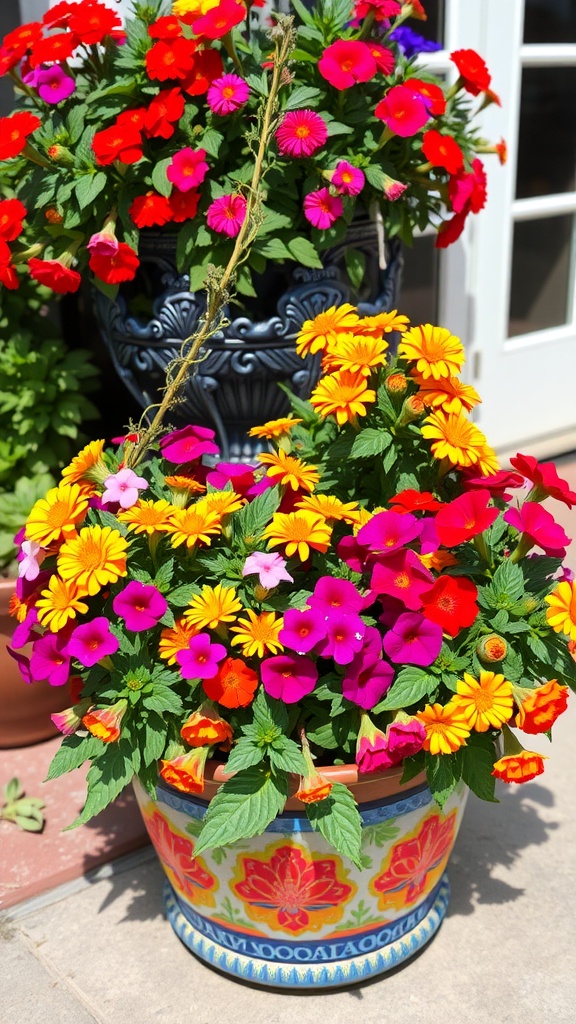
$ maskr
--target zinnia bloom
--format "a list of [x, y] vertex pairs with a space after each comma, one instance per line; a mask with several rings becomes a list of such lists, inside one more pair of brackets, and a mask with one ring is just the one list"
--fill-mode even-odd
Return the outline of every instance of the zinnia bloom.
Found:
[[310, 557], [310, 547], [323, 553], [329, 548], [331, 536], [331, 530], [322, 517], [306, 511], [299, 511], [291, 513], [275, 513], [270, 524], [263, 531], [262, 537], [268, 540], [271, 546], [285, 544], [285, 553], [288, 559], [297, 553], [302, 563]]
[[438, 410], [427, 417], [421, 429], [423, 437], [432, 441], [431, 450], [435, 458], [440, 459], [447, 458], [452, 465], [463, 467], [468, 467], [479, 464], [486, 453], [486, 438], [478, 428], [462, 414], [447, 414], [442, 410]]
[[357, 417], [366, 415], [366, 404], [376, 402], [376, 392], [368, 387], [366, 379], [361, 372], [355, 373], [343, 370], [322, 378], [310, 397], [310, 402], [321, 416], [335, 415], [337, 423], [341, 426], [348, 422], [353, 422]]
[[576, 582], [561, 581], [553, 592], [544, 598], [545, 602], [550, 606], [546, 612], [546, 618], [549, 626], [556, 632], [566, 634], [571, 641], [576, 641]]
[[267, 651], [275, 654], [284, 647], [277, 636], [282, 627], [282, 618], [277, 618], [274, 612], [263, 612], [256, 614], [253, 609], [249, 608], [245, 610], [249, 619], [239, 618], [236, 625], [229, 628], [231, 632], [237, 634], [231, 641], [232, 646], [241, 645], [242, 655], [247, 658], [254, 656], [262, 659]]
[[318, 669], [312, 660], [306, 657], [295, 654], [283, 654], [264, 660], [260, 666], [261, 677], [265, 691], [272, 697], [288, 704], [296, 703], [313, 691], [318, 680]]
[[98, 278], [108, 284], [116, 284], [133, 279], [140, 264], [139, 259], [134, 249], [125, 242], [119, 242], [116, 254], [106, 255], [95, 251], [90, 254], [89, 267]]
[[170, 516], [164, 530], [170, 537], [171, 547], [177, 547], [184, 544], [192, 550], [198, 542], [209, 546], [213, 535], [221, 534], [222, 528], [221, 517], [217, 511], [207, 507], [201, 500], [194, 505], [183, 508], [177, 508]]
[[297, 158], [309, 157], [327, 142], [328, 132], [326, 124], [322, 117], [313, 110], [305, 109], [306, 110], [290, 111], [284, 115], [280, 124], [275, 133], [278, 147], [281, 154]]
[[463, 712], [450, 701], [445, 707], [438, 704], [428, 705], [421, 711], [417, 712], [415, 716], [426, 729], [426, 737], [423, 744], [424, 750], [429, 751], [432, 755], [447, 754], [453, 753], [466, 743], [471, 731]]
[[80, 589], [92, 596], [98, 593], [105, 584], [114, 582], [127, 574], [126, 559], [128, 543], [119, 531], [108, 526], [104, 527], [95, 525], [83, 528], [78, 535], [66, 541], [60, 549], [57, 563], [58, 571], [64, 580], [75, 582]]
[[455, 375], [448, 378], [442, 378], [435, 380], [432, 376], [426, 380], [415, 378], [419, 388], [418, 393], [424, 404], [433, 408], [441, 408], [447, 413], [458, 413], [471, 411], [481, 400], [476, 390], [470, 385], [464, 383]]
[[162, 659], [166, 660], [168, 665], [174, 665], [177, 661], [177, 655], [179, 651], [186, 650], [192, 637], [196, 635], [198, 631], [196, 627], [181, 617], [175, 621], [174, 626], [163, 629], [160, 635], [159, 647], [158, 651], [159, 655]]
[[557, 680], [553, 679], [532, 690], [523, 690], [514, 687], [514, 695], [517, 700], [522, 697], [514, 722], [515, 727], [529, 734], [536, 734], [547, 732], [552, 726], [558, 717], [567, 710], [568, 695], [569, 691], [567, 686], [558, 684]]
[[383, 338], [376, 338], [369, 335], [339, 335], [331, 348], [325, 353], [322, 364], [328, 371], [341, 370], [347, 370], [354, 374], [359, 372], [365, 377], [369, 377], [373, 369], [386, 364], [386, 351], [389, 347], [387, 341]]
[[216, 629], [220, 623], [235, 622], [237, 612], [242, 610], [242, 606], [236, 595], [236, 590], [232, 587], [226, 588], [220, 583], [215, 586], [203, 585], [201, 593], [193, 596], [187, 609], [184, 614], [185, 620], [199, 628]]
[[463, 366], [465, 359], [465, 353], [460, 339], [452, 335], [448, 329], [427, 324], [409, 328], [403, 335], [398, 350], [398, 355], [416, 363], [415, 368], [425, 381], [431, 376], [436, 380], [458, 374]]
[[39, 499], [32, 508], [26, 523], [26, 538], [39, 544], [43, 547], [59, 542], [67, 537], [75, 534], [77, 525], [84, 520], [88, 505], [88, 499], [82, 496], [80, 485], [63, 483], [47, 492], [44, 498]]
[[124, 619], [126, 629], [132, 632], [139, 632], [154, 628], [169, 608], [165, 598], [155, 586], [143, 584], [137, 580], [131, 580], [127, 586], [114, 597], [112, 604], [113, 610], [116, 615]]
[[203, 681], [203, 689], [208, 697], [225, 707], [230, 708], [247, 707], [252, 701], [259, 682], [257, 673], [242, 660], [229, 657], [222, 663], [216, 676]]
[[57, 633], [62, 630], [68, 621], [75, 618], [78, 613], [85, 614], [88, 610], [88, 606], [83, 599], [86, 595], [75, 584], [62, 580], [57, 574], [53, 574], [50, 578], [47, 589], [41, 591], [41, 596], [36, 602], [36, 607], [40, 624], [46, 627], [52, 632]]
[[246, 199], [241, 195], [230, 194], [222, 196], [214, 200], [208, 208], [206, 216], [208, 227], [221, 234], [225, 234], [230, 237], [234, 237], [238, 235], [246, 217], [247, 205]]
[[305, 496], [297, 502], [296, 507], [322, 515], [326, 520], [343, 521], [350, 523], [355, 523], [358, 518], [358, 502], [352, 502], [345, 503], [335, 496], [326, 494], [311, 494]]
[[451, 705], [461, 710], [470, 728], [483, 733], [491, 729], [498, 729], [511, 718], [513, 706], [512, 684], [501, 674], [482, 670], [478, 681], [468, 673], [464, 673], [463, 679], [457, 682], [457, 692], [451, 700]]
[[232, 113], [239, 109], [249, 98], [250, 90], [246, 81], [236, 74], [229, 73], [212, 81], [206, 96], [207, 102], [213, 112], [219, 115], [224, 116]]
[[82, 723], [92, 735], [106, 743], [116, 742], [120, 738], [121, 730], [121, 724], [128, 707], [128, 701], [124, 697], [112, 705], [104, 708], [94, 708], [85, 714], [82, 719]]
[[169, 524], [169, 516], [175, 511], [175, 507], [163, 498], [157, 501], [140, 499], [127, 510], [119, 512], [117, 516], [119, 522], [127, 523], [129, 529], [137, 534], [146, 533], [149, 537], [158, 531], [165, 530]]
[[174, 154], [171, 162], [166, 171], [167, 177], [181, 192], [188, 192], [202, 183], [209, 169], [206, 159], [206, 151], [202, 149], [194, 150], [188, 146]]
[[279, 483], [286, 487], [290, 487], [295, 491], [300, 490], [313, 491], [320, 478], [319, 472], [315, 466], [307, 465], [299, 459], [286, 453], [282, 448], [276, 452], [266, 453], [259, 453], [258, 458], [261, 463], [268, 466], [267, 476], [273, 478], [275, 483]]
[[333, 306], [318, 315], [313, 319], [304, 322], [296, 341], [296, 351], [302, 358], [306, 355], [326, 350], [338, 336], [359, 324], [358, 310], [347, 302], [338, 307]]
[[357, 40], [346, 40], [338, 39], [324, 50], [317, 66], [320, 73], [329, 83], [339, 90], [344, 90], [359, 82], [367, 82], [373, 78], [377, 70], [376, 62], [367, 43]]
[[329, 229], [332, 225], [343, 213], [343, 202], [338, 196], [333, 196], [328, 188], [323, 188], [307, 194], [303, 203], [304, 216], [315, 227], [321, 230]]

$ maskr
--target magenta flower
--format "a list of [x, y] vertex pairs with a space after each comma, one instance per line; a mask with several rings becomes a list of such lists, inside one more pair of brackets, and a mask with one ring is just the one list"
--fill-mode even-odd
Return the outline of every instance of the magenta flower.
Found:
[[382, 771], [390, 767], [391, 763], [388, 753], [386, 736], [371, 720], [367, 714], [362, 714], [360, 729], [358, 733], [355, 759], [359, 773], [366, 774], [373, 772]]
[[91, 667], [104, 657], [116, 653], [119, 647], [119, 641], [110, 630], [110, 622], [105, 616], [100, 616], [74, 629], [66, 648], [67, 653], [86, 667]]
[[570, 539], [560, 525], [556, 523], [552, 515], [539, 504], [535, 502], [525, 502], [520, 509], [510, 508], [503, 514], [503, 519], [523, 534], [529, 547], [536, 545], [543, 549], [548, 556], [563, 558], [566, 553], [566, 546], [570, 543]]
[[248, 100], [250, 92], [249, 86], [245, 80], [236, 74], [230, 73], [212, 81], [208, 89], [206, 97], [208, 104], [213, 112], [222, 116], [233, 113]]
[[281, 154], [296, 158], [309, 157], [327, 141], [328, 135], [327, 125], [320, 115], [309, 109], [286, 112], [275, 134], [278, 147]]
[[37, 579], [40, 571], [40, 566], [47, 553], [40, 545], [33, 541], [24, 540], [21, 545], [21, 553], [18, 557], [18, 575], [26, 579], [31, 582]]
[[321, 75], [333, 86], [339, 90], [344, 90], [360, 82], [367, 82], [375, 76], [377, 69], [377, 64], [367, 43], [357, 40], [346, 40], [338, 39], [325, 49], [318, 63], [318, 69]]
[[422, 605], [421, 594], [432, 586], [434, 582], [434, 576], [424, 567], [416, 554], [408, 548], [397, 551], [393, 554], [374, 566], [370, 586], [372, 593], [379, 596], [385, 594], [398, 599], [407, 609], [418, 610]]
[[436, 528], [434, 516], [426, 516], [421, 519], [420, 548], [421, 554], [427, 554], [437, 551], [440, 546], [440, 541]]
[[245, 496], [254, 483], [254, 467], [248, 464], [240, 463], [236, 463], [218, 462], [214, 470], [212, 470], [207, 474], [206, 482], [217, 490], [224, 490], [230, 482], [234, 491], [241, 496]]
[[49, 68], [40, 70], [36, 79], [36, 87], [39, 95], [42, 100], [50, 104], [56, 104], [68, 98], [75, 91], [76, 85], [74, 79], [64, 72], [62, 68], [59, 64], [53, 64]]
[[12, 646], [17, 650], [25, 646], [36, 635], [35, 628], [38, 621], [38, 616], [36, 608], [30, 608], [27, 613], [25, 619], [17, 625], [12, 634]]
[[431, 117], [423, 97], [410, 88], [409, 84], [399, 84], [389, 89], [383, 100], [379, 102], [374, 111], [375, 116], [383, 120], [392, 133], [404, 138], [415, 135]]
[[313, 691], [318, 679], [318, 671], [314, 663], [311, 659], [295, 654], [286, 654], [272, 657], [261, 662], [260, 673], [265, 692], [274, 698], [281, 700], [288, 704], [296, 703], [305, 696]]
[[172, 160], [166, 171], [167, 178], [182, 192], [187, 192], [201, 184], [209, 170], [208, 164], [205, 159], [207, 154], [204, 149], [193, 150], [188, 146], [173, 155]]
[[416, 612], [407, 612], [400, 615], [391, 629], [385, 635], [383, 641], [383, 650], [393, 662], [426, 666], [431, 665], [440, 652], [442, 644], [442, 627], [426, 619]]
[[354, 571], [361, 573], [365, 572], [368, 564], [374, 560], [367, 546], [360, 544], [355, 536], [345, 536], [336, 544], [336, 550], [339, 558]]
[[293, 582], [293, 577], [286, 571], [286, 561], [279, 553], [259, 552], [254, 552], [247, 557], [242, 570], [242, 576], [258, 574], [260, 586], [273, 590], [281, 581]]
[[426, 738], [426, 730], [418, 719], [410, 717], [408, 721], [394, 721], [388, 727], [386, 732], [388, 752], [393, 764], [400, 763], [404, 758], [413, 756], [421, 749]]
[[343, 160], [338, 163], [331, 176], [331, 183], [341, 194], [352, 196], [358, 195], [363, 189], [365, 182], [365, 176], [362, 170], [353, 166], [348, 162]]
[[421, 534], [422, 522], [410, 513], [400, 513], [389, 510], [378, 513], [363, 526], [362, 526], [357, 535], [358, 543], [366, 546], [372, 551], [388, 555], [408, 544]]
[[227, 650], [222, 644], [212, 643], [208, 633], [199, 633], [190, 639], [188, 648], [177, 652], [177, 660], [181, 667], [181, 673], [184, 679], [212, 679], [218, 673], [219, 663], [227, 656]]
[[167, 601], [155, 586], [143, 584], [133, 579], [120, 593], [115, 596], [112, 605], [114, 613], [124, 619], [127, 630], [139, 632], [155, 627], [168, 608]]
[[[103, 230], [92, 235], [86, 245], [86, 247], [91, 254], [113, 257], [118, 254], [119, 243], [112, 229], [111, 232]], [[124, 437], [111, 439], [115, 443], [122, 443]]]
[[398, 764], [405, 758], [414, 755], [422, 748], [426, 735], [424, 727], [417, 719], [406, 716], [407, 721], [395, 721], [388, 726], [385, 734], [374, 726], [367, 716], [363, 716], [357, 744], [356, 761], [360, 773], [385, 770]]
[[222, 196], [214, 200], [208, 208], [206, 216], [208, 226], [214, 231], [232, 237], [237, 236], [245, 220], [247, 205], [246, 199], [240, 195], [231, 194]]
[[343, 214], [343, 204], [340, 198], [331, 194], [328, 188], [322, 188], [308, 194], [305, 198], [303, 204], [304, 214], [307, 220], [315, 227], [321, 230], [329, 229], [332, 224]]
[[219, 448], [214, 442], [215, 433], [212, 429], [199, 426], [187, 425], [162, 437], [159, 443], [162, 456], [171, 463], [181, 464], [193, 461], [205, 454], [219, 454]]
[[382, 639], [378, 630], [374, 627], [367, 627], [365, 633], [362, 649], [355, 655], [346, 671], [342, 684], [342, 692], [344, 697], [364, 709], [369, 710], [377, 704], [390, 687], [394, 676], [394, 672], [391, 666], [382, 659]]
[[26, 656], [14, 650], [7, 645], [6, 648], [7, 653], [17, 662], [23, 681], [27, 684], [32, 684], [33, 680], [30, 668], [30, 659]]
[[318, 654], [324, 658], [332, 657], [337, 664], [349, 664], [357, 652], [361, 649], [366, 629], [365, 624], [358, 614], [348, 614], [342, 611], [334, 611], [325, 621], [327, 637], [317, 648]]
[[70, 657], [66, 651], [68, 636], [64, 637], [60, 634], [48, 633], [34, 642], [32, 655], [30, 661], [30, 673], [33, 680], [38, 681], [47, 680], [51, 686], [61, 686], [67, 682], [70, 672]]
[[102, 503], [117, 503], [124, 509], [128, 509], [138, 501], [140, 491], [148, 488], [148, 482], [143, 478], [136, 475], [133, 470], [125, 467], [114, 474], [109, 475], [104, 481], [105, 489], [101, 497]]
[[289, 609], [284, 613], [283, 624], [278, 636], [281, 644], [294, 650], [299, 654], [308, 653], [320, 642], [326, 638], [327, 632], [327, 624], [324, 614], [316, 609]]
[[318, 579], [313, 592], [308, 602], [310, 606], [326, 616], [337, 610], [357, 613], [363, 608], [363, 599], [354, 584], [349, 581], [330, 576], [323, 576]]

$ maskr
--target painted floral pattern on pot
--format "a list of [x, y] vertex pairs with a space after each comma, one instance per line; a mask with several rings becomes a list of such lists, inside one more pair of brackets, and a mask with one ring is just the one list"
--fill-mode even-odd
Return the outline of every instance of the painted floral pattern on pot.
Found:
[[193, 856], [194, 843], [187, 838], [172, 830], [164, 817], [157, 809], [151, 813], [142, 809], [145, 824], [153, 844], [160, 858], [166, 873], [173, 886], [193, 904], [214, 907], [214, 893], [219, 887], [218, 879], [206, 868], [204, 860]]
[[431, 814], [410, 834], [392, 847], [386, 859], [382, 863], [381, 872], [369, 882], [370, 891], [379, 898], [379, 908], [383, 910], [388, 906], [411, 906], [431, 889], [442, 874], [455, 840], [457, 813], [455, 809], [447, 818], [435, 812]]
[[272, 929], [299, 936], [306, 931], [317, 931], [326, 925], [340, 921], [344, 907], [356, 894], [357, 886], [347, 881], [348, 875], [339, 857], [324, 857], [312, 854], [296, 844], [283, 843], [270, 845], [260, 854], [238, 857], [234, 881], [231, 885], [233, 892], [244, 901], [246, 912], [251, 919], [266, 922]]

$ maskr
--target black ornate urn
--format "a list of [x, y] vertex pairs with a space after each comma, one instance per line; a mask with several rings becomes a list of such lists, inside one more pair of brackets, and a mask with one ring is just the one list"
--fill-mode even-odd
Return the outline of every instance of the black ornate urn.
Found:
[[[366, 316], [394, 308], [402, 267], [400, 243], [395, 239], [386, 244], [386, 268], [379, 268], [377, 228], [369, 219], [354, 221], [343, 243], [325, 252], [321, 271], [273, 263], [255, 284], [259, 298], [246, 300], [241, 315], [237, 306], [227, 311], [228, 326], [212, 338], [195, 374], [188, 379], [179, 402], [169, 416], [173, 426], [191, 422], [214, 428], [224, 461], [251, 461], [262, 444], [246, 435], [252, 426], [286, 415], [290, 405], [278, 383], [284, 383], [299, 397], [308, 397], [319, 376], [319, 355], [302, 360], [295, 352], [295, 338], [303, 322], [329, 307], [353, 301]], [[175, 263], [175, 236], [158, 232], [142, 232], [139, 245], [140, 269], [134, 281], [121, 287], [115, 302], [95, 291], [94, 302], [100, 328], [118, 374], [143, 409], [158, 401], [165, 379], [166, 366], [178, 355], [182, 341], [191, 336], [204, 309], [204, 292], [190, 293], [187, 275], [178, 274]], [[357, 292], [351, 288], [345, 270], [345, 252], [348, 246], [366, 253], [366, 271], [363, 284]]]

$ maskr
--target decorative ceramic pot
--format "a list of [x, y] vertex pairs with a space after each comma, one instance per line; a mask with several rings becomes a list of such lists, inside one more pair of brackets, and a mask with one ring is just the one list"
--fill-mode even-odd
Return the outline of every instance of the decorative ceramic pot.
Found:
[[[181, 401], [171, 413], [172, 424], [196, 423], [214, 428], [224, 461], [251, 461], [263, 444], [247, 436], [250, 427], [288, 414], [289, 402], [277, 384], [284, 384], [299, 397], [307, 398], [319, 377], [320, 354], [302, 360], [295, 352], [295, 337], [303, 322], [330, 307], [350, 301], [357, 303], [364, 316], [395, 308], [403, 260], [398, 238], [386, 243], [386, 267], [379, 268], [377, 227], [367, 218], [357, 218], [350, 227], [344, 242], [323, 254], [324, 269], [314, 270], [271, 263], [256, 285], [259, 297], [244, 300], [244, 316], [229, 311], [229, 324], [211, 339], [208, 350], [202, 353], [196, 374], [185, 383]], [[121, 286], [115, 302], [95, 290], [93, 297], [97, 321], [117, 372], [143, 409], [158, 401], [166, 378], [166, 367], [179, 355], [182, 342], [193, 334], [206, 306], [204, 292], [190, 293], [188, 276], [179, 274], [175, 266], [176, 236], [167, 232], [142, 231], [139, 244], [140, 267], [135, 281]], [[352, 290], [345, 271], [345, 252], [350, 247], [366, 255], [365, 280], [358, 291]]]
[[[334, 851], [319, 833], [312, 831], [302, 803], [294, 798], [262, 835], [194, 858], [194, 845], [208, 802], [160, 783], [155, 803], [137, 783], [136, 793], [147, 828], [166, 874], [165, 905], [169, 920], [178, 936], [197, 956], [225, 973], [260, 985], [304, 989], [349, 985], [378, 975], [407, 960], [431, 939], [446, 913], [450, 889], [445, 869], [461, 820], [468, 790], [461, 783], [440, 812], [422, 775], [401, 787], [401, 767], [359, 778], [355, 767], [340, 766], [321, 770], [330, 777], [349, 784], [357, 800], [362, 819], [365, 866], [361, 871]], [[204, 796], [211, 796], [224, 777], [219, 766], [208, 779]]]

